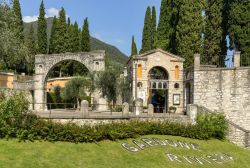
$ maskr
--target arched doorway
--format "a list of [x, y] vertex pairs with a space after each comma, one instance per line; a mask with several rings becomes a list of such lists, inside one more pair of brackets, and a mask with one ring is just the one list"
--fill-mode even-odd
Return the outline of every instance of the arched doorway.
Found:
[[94, 52], [82, 53], [68, 53], [62, 54], [40, 55], [36, 55], [35, 58], [35, 89], [34, 94], [35, 104], [35, 108], [33, 108], [37, 111], [42, 111], [46, 109], [45, 102], [46, 104], [45, 83], [48, 75], [51, 69], [53, 68], [59, 63], [63, 61], [68, 60], [76, 61], [84, 65], [90, 71], [88, 72], [93, 72], [104, 71], [105, 69], [105, 51], [92, 51]]
[[[76, 93], [81, 93], [81, 95], [84, 95], [78, 100], [87, 100], [91, 103], [91, 92], [89, 92], [89, 89], [85, 89], [80, 92], [72, 92], [74, 89], [67, 88], [66, 92], [65, 87], [69, 81], [74, 80], [74, 79], [80, 81], [78, 80], [89, 81], [85, 83], [92, 83], [92, 78], [90, 78], [91, 73], [90, 75], [88, 68], [83, 64], [77, 61], [71, 60], [63, 60], [52, 67], [45, 78], [44, 85], [45, 93], [45, 97], [44, 99], [46, 104], [46, 108], [49, 109], [75, 109], [80, 106], [79, 105], [79, 101], [76, 101], [76, 97], [80, 96]], [[79, 83], [78, 85], [73, 85], [80, 87]], [[81, 79], [84, 78], [85, 80]]]
[[185, 104], [187, 108], [187, 105], [192, 103], [191, 94], [191, 85], [188, 81], [188, 83], [186, 83], [185, 90], [185, 97], [186, 103]]
[[158, 66], [155, 66], [157, 67], [154, 67], [150, 70], [148, 75], [149, 83], [149, 96], [148, 103], [153, 105], [154, 107], [154, 112], [157, 113], [166, 113], [168, 108], [168, 83], [169, 75], [167, 71], [167, 70], [162, 67]]

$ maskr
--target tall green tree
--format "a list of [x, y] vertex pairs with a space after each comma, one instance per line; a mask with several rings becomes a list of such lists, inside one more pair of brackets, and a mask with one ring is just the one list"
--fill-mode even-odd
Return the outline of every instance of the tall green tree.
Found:
[[72, 27], [72, 42], [74, 45], [72, 49], [72, 52], [79, 52], [80, 50], [81, 45], [80, 41], [79, 32], [79, 28], [77, 23], [76, 21]]
[[56, 38], [58, 33], [56, 32], [57, 30], [57, 21], [58, 23], [56, 16], [54, 16], [52, 24], [51, 33], [49, 44], [49, 52], [50, 54], [55, 53], [56, 53], [55, 48], [56, 42]]
[[204, 43], [204, 57], [205, 57], [211, 61], [211, 63], [219, 63], [219, 58], [221, 57], [219, 56], [223, 54], [222, 52], [221, 43], [224, 43], [223, 30], [222, 24], [223, 20], [223, 15], [222, 13], [224, 5], [224, 0], [215, 0], [217, 1], [212, 0], [208, 0], [207, 2], [206, 0], [205, 17], [205, 24]]
[[41, 2], [39, 15], [38, 20], [37, 36], [38, 40], [38, 52], [42, 54], [46, 54], [47, 52], [47, 46], [48, 48], [47, 39], [47, 25], [45, 17], [45, 11], [44, 4], [43, 0]]
[[151, 49], [155, 49], [156, 48], [155, 44], [156, 34], [156, 23], [157, 25], [156, 20], [156, 10], [154, 5], [152, 8], [151, 26]]
[[91, 48], [90, 47], [90, 41], [89, 26], [88, 19], [87, 17], [84, 21], [84, 23], [82, 31], [82, 40], [81, 44], [82, 48], [82, 51], [87, 52], [89, 52]]
[[23, 40], [24, 39], [23, 30], [24, 26], [23, 28], [23, 23], [21, 9], [20, 5], [19, 0], [14, 0], [13, 3], [13, 10], [15, 18], [13, 21], [14, 21], [12, 26], [13, 30], [16, 34], [17, 37], [21, 39], [19, 40]]
[[229, 29], [230, 45], [231, 49], [238, 50], [236, 51], [241, 51], [242, 54], [249, 54], [250, 52], [250, 4], [249, 0], [230, 0], [230, 6], [228, 22]]
[[134, 36], [132, 36], [132, 40], [131, 51], [131, 56], [136, 55], [138, 54], [137, 49], [136, 42], [135, 44]]
[[170, 0], [162, 0], [161, 4], [159, 20], [155, 42], [155, 44], [154, 44], [156, 48], [160, 48], [164, 50], [169, 50], [171, 31], [171, 24], [172, 11], [171, 7]]
[[140, 52], [141, 53], [147, 52], [147, 51], [151, 50], [151, 41], [152, 43], [151, 34], [151, 9], [148, 5], [146, 12], [144, 21], [144, 25], [142, 37], [142, 46]]
[[203, 1], [194, 1], [190, 4], [190, 0], [183, 0], [180, 6], [179, 17], [179, 19], [176, 31], [176, 32], [177, 54], [182, 56], [185, 58], [185, 62], [184, 66], [186, 67], [192, 65], [193, 63], [193, 57], [195, 53], [201, 53], [202, 51], [202, 34], [203, 24], [202, 11], [204, 7], [204, 5]]
[[29, 53], [28, 57], [26, 59], [26, 66], [28, 74], [32, 74], [34, 71], [35, 60], [35, 56], [37, 52], [37, 46], [35, 38], [34, 29], [32, 24], [31, 24], [28, 35], [26, 39], [26, 46], [28, 47]]

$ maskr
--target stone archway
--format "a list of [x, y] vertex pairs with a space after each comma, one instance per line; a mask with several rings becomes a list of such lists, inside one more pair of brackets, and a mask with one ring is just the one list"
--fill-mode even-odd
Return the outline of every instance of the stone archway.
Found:
[[82, 52], [83, 53], [66, 53], [62, 54], [42, 55], [36, 55], [35, 58], [35, 75], [34, 80], [35, 78], [34, 89], [34, 110], [45, 110], [45, 98], [45, 86], [46, 78], [51, 68], [52, 68], [57, 64], [63, 61], [70, 60], [78, 61], [79, 62], [83, 64], [89, 71], [89, 72], [93, 72], [104, 71], [105, 69], [105, 51], [99, 50], [101, 51], [94, 51], [86, 53]]

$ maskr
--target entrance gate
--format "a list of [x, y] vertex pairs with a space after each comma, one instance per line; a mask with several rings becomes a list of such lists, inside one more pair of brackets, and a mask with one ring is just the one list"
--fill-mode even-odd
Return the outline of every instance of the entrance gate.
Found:
[[35, 70], [34, 97], [34, 110], [41, 111], [46, 110], [46, 94], [45, 87], [48, 74], [51, 69], [57, 64], [63, 61], [70, 60], [78, 61], [79, 62], [86, 66], [86, 68], [90, 71], [88, 72], [93, 72], [104, 71], [105, 69], [105, 51], [100, 50], [100, 51], [87, 52], [77, 53], [54, 54], [50, 55], [36, 55], [35, 58]]

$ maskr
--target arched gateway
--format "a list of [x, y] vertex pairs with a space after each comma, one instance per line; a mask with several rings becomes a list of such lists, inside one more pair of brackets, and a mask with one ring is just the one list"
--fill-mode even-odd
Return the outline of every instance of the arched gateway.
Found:
[[104, 71], [105, 69], [105, 51], [100, 50], [100, 51], [85, 52], [77, 53], [51, 54], [53, 55], [36, 55], [35, 58], [35, 73], [34, 94], [34, 106], [35, 110], [45, 110], [46, 97], [45, 90], [45, 84], [47, 76], [50, 70], [57, 64], [63, 61], [70, 60], [78, 61], [79, 62], [83, 64], [90, 71], [88, 72], [93, 72]]

